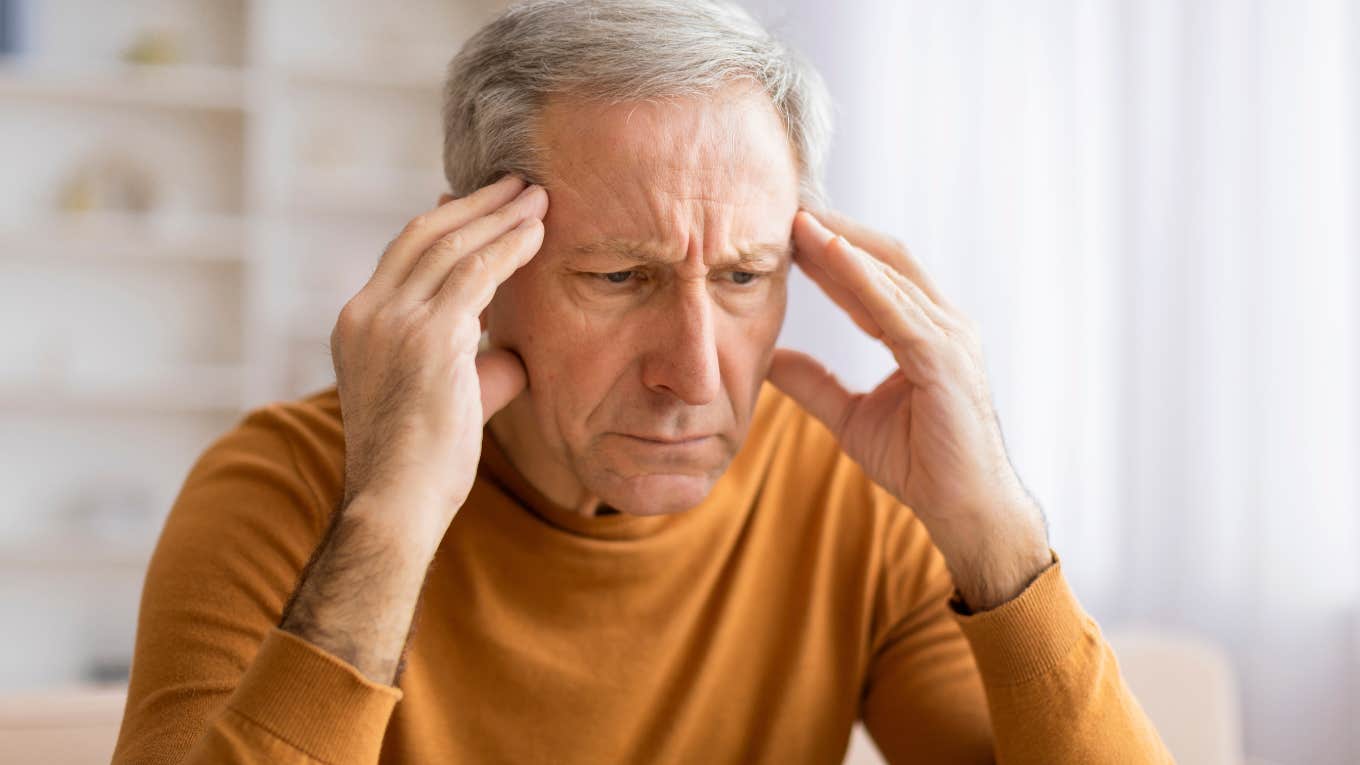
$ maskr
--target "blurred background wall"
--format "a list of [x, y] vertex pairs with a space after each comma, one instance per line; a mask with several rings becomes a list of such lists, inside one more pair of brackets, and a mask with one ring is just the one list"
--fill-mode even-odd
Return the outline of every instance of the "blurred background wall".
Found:
[[142, 572], [162, 519], [195, 456], [247, 408], [333, 382], [327, 340], [337, 309], [371, 271], [376, 256], [407, 219], [434, 204], [443, 188], [438, 93], [442, 70], [462, 39], [495, 9], [495, 5], [425, 0], [388, 4], [326, 0], [127, 0], [2, 0], [0, 20], [0, 446], [0, 608], [6, 649], [0, 657], [0, 688], [119, 678], [126, 674]]
[[[1360, 176], [1360, 7], [1346, 0], [894, 1], [745, 3], [821, 68], [838, 103], [838, 132], [829, 170], [834, 204], [908, 243], [947, 293], [981, 324], [995, 399], [1014, 463], [1050, 518], [1054, 541], [1079, 597], [1105, 628], [1197, 636], [1223, 649], [1238, 677], [1247, 752], [1282, 763], [1360, 762], [1360, 476], [1360, 325], [1357, 321]], [[143, 565], [186, 470], [204, 446], [249, 408], [331, 383], [327, 336], [341, 303], [363, 283], [387, 240], [441, 193], [439, 75], [461, 40], [501, 5], [490, 0], [328, 0], [0, 0], [0, 584], [0, 691], [121, 680], [127, 672]], [[887, 372], [889, 360], [805, 280], [795, 280], [783, 342], [821, 355], [849, 381], [869, 387]]]
[[[1247, 752], [1283, 763], [1360, 763], [1360, 619], [1360, 408], [1358, 292], [1360, 273], [1360, 4], [1346, 0], [1108, 0], [950, 3], [883, 1], [854, 7], [768, 4], [825, 72], [842, 108], [831, 174], [837, 205], [901, 237], [980, 324], [1003, 429], [1017, 470], [1048, 512], [1054, 544], [1079, 595], [1106, 630], [1142, 627], [1208, 637], [1227, 650], [1240, 680]], [[813, 345], [867, 385], [883, 372], [867, 342], [819, 302], [799, 296], [786, 332], [789, 343]]]

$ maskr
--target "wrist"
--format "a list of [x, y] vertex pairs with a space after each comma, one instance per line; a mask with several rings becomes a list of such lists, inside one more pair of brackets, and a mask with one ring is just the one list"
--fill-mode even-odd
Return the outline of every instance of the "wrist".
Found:
[[1016, 597], [1052, 563], [1052, 553], [1041, 513], [1036, 506], [1006, 511], [1000, 508], [984, 518], [957, 521], [948, 535], [936, 540], [957, 589], [965, 604], [973, 611], [990, 610]]
[[439, 543], [439, 535], [421, 534], [416, 526], [400, 520], [411, 513], [412, 507], [389, 495], [358, 494], [333, 517], [329, 530], [303, 571], [298, 585], [283, 612], [279, 627], [345, 661], [376, 683], [392, 684], [400, 668], [400, 660], [428, 569]]
[[379, 545], [402, 557], [429, 562], [440, 544], [454, 513], [444, 511], [443, 504], [435, 495], [420, 491], [412, 486], [397, 490], [367, 490], [356, 494], [343, 510], [346, 520], [361, 525], [365, 535]]

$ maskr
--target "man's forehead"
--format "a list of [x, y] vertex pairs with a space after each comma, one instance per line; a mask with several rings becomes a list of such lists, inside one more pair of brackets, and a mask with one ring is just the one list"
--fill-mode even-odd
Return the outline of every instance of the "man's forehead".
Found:
[[[549, 99], [536, 128], [543, 180], [551, 192], [579, 197], [572, 206], [595, 214], [611, 206], [681, 202], [748, 208], [748, 214], [762, 219], [767, 210], [749, 210], [782, 198], [798, 184], [797, 164], [784, 127], [767, 94], [734, 84], [720, 93], [654, 101], [599, 103], [589, 100]], [[624, 230], [608, 233], [634, 237], [645, 232]]]
[[792, 218], [797, 206], [797, 168], [782, 124], [765, 94], [743, 86], [717, 94], [655, 102], [602, 104], [555, 102], [540, 126], [545, 166], [542, 180], [550, 195], [545, 246], [566, 259], [595, 263], [682, 262], [699, 251], [708, 265], [763, 261], [773, 268], [791, 256]]
[[[605, 258], [642, 262], [672, 263], [684, 260], [687, 253], [673, 246], [657, 241], [620, 238], [601, 238], [580, 243], [566, 248], [565, 257], [582, 259]], [[737, 263], [760, 262], [775, 266], [792, 257], [793, 246], [791, 238], [780, 242], [757, 242], [738, 245], [721, 251], [703, 254], [706, 262]]]

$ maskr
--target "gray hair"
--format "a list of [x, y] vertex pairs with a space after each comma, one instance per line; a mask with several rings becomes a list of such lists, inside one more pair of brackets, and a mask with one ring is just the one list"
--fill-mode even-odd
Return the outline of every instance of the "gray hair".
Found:
[[823, 165], [831, 137], [831, 102], [819, 73], [793, 50], [775, 38], [740, 7], [720, 0], [532, 0], [510, 7], [468, 39], [449, 65], [444, 91], [444, 170], [453, 196], [463, 196], [509, 172], [520, 173], [533, 182], [543, 181], [543, 165], [534, 140], [538, 114], [549, 97], [563, 94], [610, 103], [707, 95], [736, 80], [753, 81], [769, 96], [784, 125], [798, 166], [802, 203], [824, 206]]

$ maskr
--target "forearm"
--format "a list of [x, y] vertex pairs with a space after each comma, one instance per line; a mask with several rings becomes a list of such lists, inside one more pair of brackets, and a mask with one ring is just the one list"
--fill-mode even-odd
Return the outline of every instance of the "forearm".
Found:
[[424, 580], [439, 540], [432, 534], [421, 534], [395, 521], [411, 517], [413, 496], [359, 494], [335, 515], [330, 528], [305, 569], [284, 613], [279, 627], [347, 662], [371, 680], [388, 686], [395, 682]]

